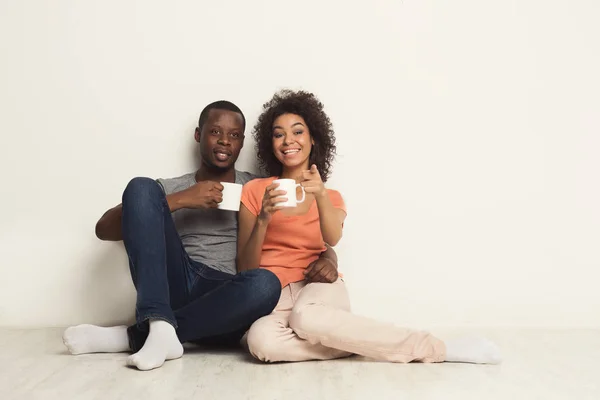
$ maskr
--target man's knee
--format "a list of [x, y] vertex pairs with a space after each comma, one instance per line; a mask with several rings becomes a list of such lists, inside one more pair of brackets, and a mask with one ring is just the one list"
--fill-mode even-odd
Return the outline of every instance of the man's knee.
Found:
[[270, 271], [263, 269], [256, 269], [248, 271], [242, 273], [247, 282], [248, 286], [249, 296], [261, 311], [260, 314], [265, 315], [270, 314], [278, 303], [281, 293], [281, 284], [277, 276]]
[[150, 178], [142, 177], [136, 177], [131, 180], [126, 187], [123, 194], [122, 201], [125, 206], [128, 203], [141, 204], [152, 200], [161, 199], [165, 196], [163, 191], [158, 182]]

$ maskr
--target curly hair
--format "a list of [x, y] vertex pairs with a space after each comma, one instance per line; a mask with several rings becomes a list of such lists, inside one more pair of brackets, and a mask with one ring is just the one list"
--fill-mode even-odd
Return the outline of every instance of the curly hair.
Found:
[[309, 165], [316, 164], [322, 179], [325, 183], [331, 174], [332, 163], [335, 157], [336, 149], [334, 132], [332, 124], [324, 109], [323, 105], [314, 94], [304, 91], [281, 90], [274, 95], [272, 99], [263, 105], [263, 112], [259, 117], [251, 133], [256, 141], [257, 158], [262, 169], [271, 176], [280, 176], [283, 168], [282, 164], [275, 156], [272, 142], [273, 124], [278, 117], [285, 114], [295, 114], [301, 116], [305, 121], [314, 143], [310, 154]]

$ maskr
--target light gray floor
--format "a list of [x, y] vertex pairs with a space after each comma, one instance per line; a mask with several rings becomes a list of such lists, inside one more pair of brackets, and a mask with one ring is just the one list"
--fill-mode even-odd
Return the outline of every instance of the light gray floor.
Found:
[[443, 364], [433, 365], [413, 364], [405, 365], [374, 362], [357, 357], [336, 361], [265, 365], [254, 362], [240, 351], [208, 351], [195, 348], [187, 349], [183, 359], [168, 362], [158, 370], [142, 372], [124, 367], [126, 354], [101, 354], [74, 356], [68, 355], [62, 345], [60, 329], [20, 330], [0, 329], [0, 400], [23, 399], [228, 399], [369, 399], [509, 399], [600, 399], [600, 331], [586, 330], [492, 330], [480, 332], [496, 341], [503, 349], [505, 362], [497, 367], [460, 364]]

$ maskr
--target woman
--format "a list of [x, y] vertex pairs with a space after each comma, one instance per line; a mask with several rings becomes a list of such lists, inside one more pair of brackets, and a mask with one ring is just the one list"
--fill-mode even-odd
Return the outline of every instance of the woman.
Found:
[[[332, 125], [320, 102], [313, 94], [301, 91], [280, 91], [266, 105], [253, 131], [261, 165], [271, 177], [252, 181], [244, 186], [239, 217], [238, 256], [238, 271], [265, 268], [275, 273], [281, 282], [282, 292], [279, 303], [272, 314], [255, 321], [248, 334], [248, 347], [254, 357], [267, 362], [330, 359], [356, 354], [393, 362], [447, 362], [496, 363], [500, 361], [499, 351], [494, 344], [484, 339], [465, 339], [443, 342], [428, 333], [405, 329], [352, 314], [346, 288], [342, 278], [331, 283], [313, 282], [305, 276], [305, 266], [316, 260], [327, 244], [333, 246], [341, 239], [346, 210], [341, 194], [324, 186], [331, 171], [331, 165], [335, 152], [335, 140]], [[306, 194], [306, 200], [293, 208], [284, 208], [278, 205], [288, 199], [273, 181], [279, 178], [291, 178], [300, 183]]]

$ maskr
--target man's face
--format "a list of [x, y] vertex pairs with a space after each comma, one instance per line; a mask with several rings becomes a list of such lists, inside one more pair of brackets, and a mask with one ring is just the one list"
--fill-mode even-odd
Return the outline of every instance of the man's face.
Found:
[[224, 170], [228, 170], [234, 167], [236, 161], [243, 146], [244, 138], [244, 125], [242, 116], [239, 113], [227, 110], [210, 109], [207, 120], [202, 127], [196, 128], [195, 137], [196, 141], [200, 143], [200, 151], [203, 163], [209, 167]]

